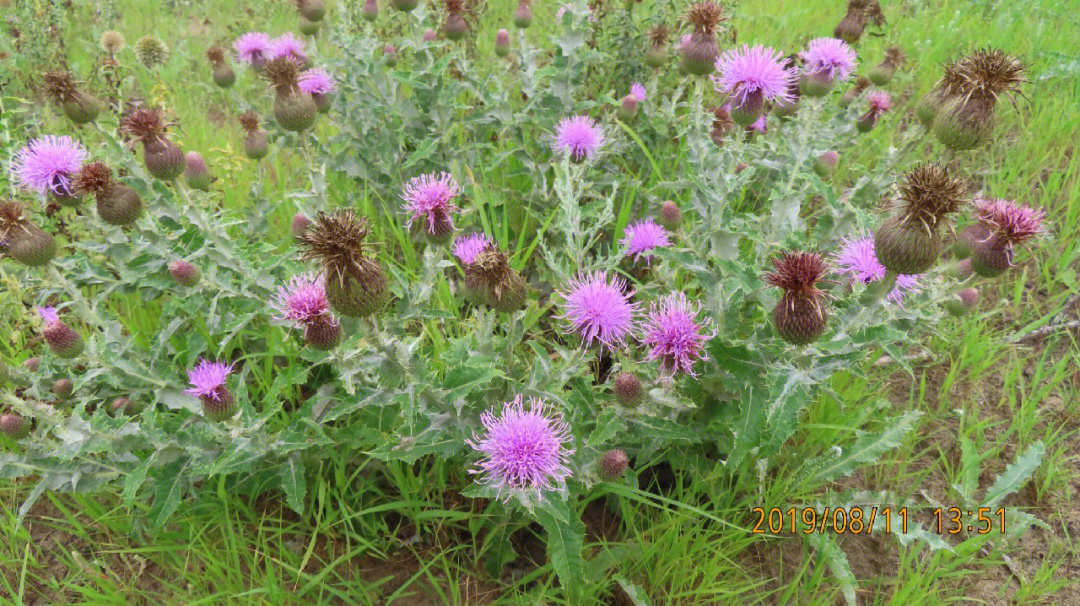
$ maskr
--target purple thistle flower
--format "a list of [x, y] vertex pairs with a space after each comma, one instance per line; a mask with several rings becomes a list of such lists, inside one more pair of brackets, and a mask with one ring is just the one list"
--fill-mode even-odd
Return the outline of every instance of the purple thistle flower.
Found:
[[796, 67], [788, 66], [787, 60], [776, 50], [761, 45], [752, 47], [744, 45], [742, 49], [727, 50], [716, 59], [715, 66], [720, 75], [711, 77], [718, 92], [729, 94], [736, 104], [758, 103], [762, 100], [782, 101], [788, 104], [794, 100], [790, 91], [797, 79]]
[[489, 248], [492, 244], [485, 234], [479, 233], [471, 233], [471, 234], [460, 236], [454, 241], [452, 252], [464, 265], [470, 265], [478, 254]]
[[331, 314], [322, 274], [305, 273], [292, 277], [286, 286], [279, 288], [274, 303], [275, 308], [279, 310], [280, 314], [277, 319], [293, 321], [300, 325], [305, 325], [317, 322], [322, 322], [324, 318], [329, 318], [332, 325], [337, 323]]
[[1047, 213], [1042, 209], [1034, 209], [1011, 200], [1003, 199], [979, 199], [975, 201], [977, 217], [995, 233], [1000, 235], [1009, 245], [1021, 243], [1038, 235], [1044, 231], [1043, 222]]
[[650, 263], [653, 256], [646, 254], [659, 247], [666, 247], [671, 244], [666, 230], [650, 217], [632, 224], [626, 227], [620, 245], [626, 248], [624, 256], [633, 256], [636, 263], [644, 254], [646, 263]]
[[647, 320], [643, 326], [643, 335], [640, 340], [642, 344], [652, 347], [646, 357], [651, 360], [660, 360], [662, 369], [667, 373], [667, 379], [671, 379], [679, 372], [684, 372], [692, 376], [698, 376], [692, 370], [694, 362], [698, 359], [708, 359], [702, 345], [716, 335], [703, 333], [712, 323], [707, 318], [699, 323], [697, 316], [701, 307], [692, 308], [683, 293], [677, 292], [660, 299], [659, 304], [653, 303]]
[[830, 82], [847, 80], [856, 64], [856, 53], [844, 41], [834, 38], [818, 38], [809, 42], [806, 50], [800, 53], [800, 57], [805, 61], [804, 71], [809, 75], [817, 75]]
[[[869, 284], [884, 278], [887, 270], [876, 257], [873, 234], [861, 233], [856, 237], [843, 239], [844, 246], [834, 259], [834, 263], [839, 271], [864, 284]], [[897, 278], [895, 287], [886, 298], [901, 306], [906, 292], [917, 292], [922, 289], [918, 275], [899, 274]]]
[[869, 111], [875, 116], [879, 116], [890, 109], [892, 105], [891, 95], [887, 92], [882, 90], [875, 90], [868, 93], [866, 97], [869, 103]]
[[234, 42], [233, 47], [236, 53], [237, 60], [251, 64], [261, 64], [269, 55], [271, 44], [271, 39], [267, 34], [260, 32], [250, 32], [243, 35]]
[[555, 129], [555, 138], [552, 146], [554, 151], [569, 154], [572, 160], [579, 161], [592, 158], [604, 143], [605, 139], [604, 133], [597, 123], [590, 117], [582, 115], [578, 115], [565, 118], [558, 123]]
[[185, 391], [187, 394], [216, 401], [220, 400], [227, 391], [225, 384], [227, 378], [232, 370], [232, 366], [217, 362], [211, 362], [205, 359], [201, 359], [199, 364], [194, 368], [187, 371], [189, 381], [193, 387]]
[[39, 307], [38, 306], [37, 311], [46, 326], [48, 326], [59, 322], [59, 316], [55, 307], [49, 306]]
[[639, 305], [629, 301], [634, 291], [626, 292], [626, 282], [615, 275], [609, 279], [606, 272], [600, 271], [587, 276], [580, 275], [568, 283], [568, 291], [559, 293], [565, 300], [564, 306], [565, 312], [560, 318], [567, 319], [579, 333], [586, 346], [590, 346], [595, 339], [608, 348], [614, 348], [624, 343], [635, 324], [634, 316]]
[[465, 443], [484, 456], [469, 473], [483, 475], [480, 482], [496, 489], [499, 497], [506, 491], [504, 501], [509, 501], [513, 492], [534, 492], [539, 499], [544, 492], [561, 488], [567, 478], [572, 475], [566, 464], [575, 450], [565, 446], [574, 439], [560, 412], [549, 412], [543, 399], [530, 398], [529, 409], [524, 408], [522, 396], [518, 395], [514, 400], [504, 403], [501, 415], [497, 416], [493, 410], [484, 412], [480, 419], [485, 429], [483, 437], [475, 435]]
[[427, 220], [429, 233], [435, 234], [437, 221], [446, 222], [452, 230], [453, 224], [449, 212], [461, 210], [452, 204], [452, 200], [461, 193], [458, 183], [449, 173], [443, 172], [439, 174], [426, 174], [412, 179], [403, 189], [401, 198], [407, 202], [402, 206], [403, 210], [412, 213], [409, 222], [410, 227], [416, 219], [426, 216]]
[[302, 72], [299, 77], [298, 86], [301, 91], [314, 95], [323, 95], [331, 93], [336, 89], [336, 84], [333, 78], [322, 68], [314, 68]]
[[46, 196], [50, 191], [59, 195], [71, 195], [71, 178], [78, 173], [87, 155], [85, 148], [77, 141], [68, 136], [55, 136], [49, 135], [42, 138], [32, 140], [15, 155], [12, 170], [22, 188], [39, 192], [42, 196]]
[[639, 82], [633, 82], [630, 88], [630, 94], [640, 102], [644, 102], [647, 98], [647, 91], [644, 85]]
[[754, 132], [767, 133], [767, 114], [762, 113], [755, 121], [755, 122], [746, 127], [747, 132]]
[[677, 45], [677, 50], [681, 51], [689, 45], [692, 40], [692, 34], [684, 34], [681, 38]]
[[271, 58], [287, 57], [302, 65], [308, 62], [308, 57], [304, 50], [305, 46], [304, 41], [295, 37], [292, 32], [287, 32], [270, 41], [270, 46], [269, 53]]

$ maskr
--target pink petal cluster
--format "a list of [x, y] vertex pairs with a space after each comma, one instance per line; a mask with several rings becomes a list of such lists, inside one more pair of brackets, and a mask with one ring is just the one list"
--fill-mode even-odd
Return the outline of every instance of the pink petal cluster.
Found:
[[332, 315], [326, 293], [324, 280], [322, 274], [306, 273], [292, 277], [287, 285], [279, 288], [275, 298], [274, 305], [279, 312], [278, 319], [291, 320], [300, 325], [305, 325], [322, 321], [324, 317], [329, 316], [332, 323], [336, 323]]
[[300, 74], [298, 84], [301, 91], [314, 95], [323, 95], [331, 93], [336, 89], [336, 84], [333, 78], [322, 68], [313, 68], [304, 71]]
[[270, 57], [271, 41], [270, 37], [266, 34], [261, 32], [250, 32], [243, 35], [234, 42], [233, 46], [238, 61], [246, 62], [250, 64], [255, 64], [260, 63]]
[[1038, 235], [1044, 231], [1043, 223], [1046, 215], [1045, 210], [1032, 208], [1007, 199], [979, 199], [975, 201], [977, 218], [993, 231], [1001, 236], [1010, 244], [1022, 243]]
[[626, 226], [624, 236], [619, 244], [626, 249], [624, 255], [633, 257], [635, 262], [639, 261], [644, 254], [647, 263], [651, 261], [652, 256], [647, 254], [657, 248], [670, 246], [670, 242], [666, 229], [658, 224], [651, 217]]
[[87, 153], [82, 144], [68, 136], [48, 136], [32, 140], [15, 154], [12, 170], [20, 187], [37, 192], [44, 196], [51, 192], [62, 195], [71, 195], [72, 179], [80, 170]]
[[518, 395], [515, 399], [504, 403], [500, 415], [493, 410], [484, 412], [480, 419], [485, 431], [465, 442], [483, 456], [469, 473], [481, 475], [480, 482], [496, 489], [498, 495], [508, 501], [514, 492], [533, 493], [540, 499], [544, 492], [559, 489], [572, 474], [566, 463], [575, 450], [566, 446], [574, 439], [561, 413], [549, 411], [543, 399], [530, 398], [529, 408], [525, 408], [522, 396]]
[[881, 90], [874, 90], [868, 93], [866, 97], [869, 103], [870, 108], [869, 110], [873, 115], [878, 116], [891, 109], [892, 103], [891, 97], [888, 92]]
[[644, 102], [647, 98], [647, 91], [644, 85], [639, 82], [633, 82], [630, 88], [630, 94], [639, 102]]
[[677, 292], [661, 298], [659, 304], [653, 303], [647, 319], [643, 326], [643, 335], [639, 340], [650, 348], [647, 358], [651, 360], [660, 360], [662, 369], [668, 374], [668, 380], [681, 371], [694, 377], [693, 366], [696, 360], [708, 358], [703, 345], [714, 336], [716, 332], [705, 334], [711, 323], [708, 319], [699, 321], [697, 317], [701, 307], [693, 308], [683, 293]]
[[55, 324], [59, 322], [59, 316], [55, 307], [49, 306], [39, 307], [38, 306], [37, 311], [43, 322], [47, 326]]
[[797, 70], [787, 62], [779, 51], [761, 45], [752, 47], [745, 45], [740, 49], [734, 49], [723, 52], [716, 60], [715, 66], [720, 75], [712, 77], [716, 90], [729, 95], [739, 104], [745, 103], [755, 98], [786, 102], [790, 103], [793, 99], [790, 92], [797, 79]]
[[[884, 278], [887, 271], [876, 256], [873, 236], [865, 233], [860, 233], [857, 237], [844, 239], [842, 250], [834, 257], [834, 263], [839, 271], [864, 284], [869, 284]], [[897, 278], [895, 288], [888, 294], [887, 299], [902, 306], [902, 301], [906, 293], [921, 291], [920, 277], [916, 275], [899, 274]]]
[[453, 199], [461, 194], [460, 186], [449, 173], [443, 172], [438, 174], [424, 174], [409, 181], [403, 189], [401, 198], [407, 202], [402, 207], [405, 211], [411, 213], [409, 224], [423, 217], [427, 220], [429, 233], [434, 233], [437, 220], [447, 220], [452, 228], [453, 224], [449, 212], [461, 210], [452, 204]]
[[304, 41], [298, 38], [291, 32], [286, 32], [277, 38], [273, 39], [270, 43], [269, 53], [271, 58], [287, 57], [302, 65], [308, 62], [308, 57], [305, 51], [305, 45]]
[[562, 152], [568, 154], [576, 161], [592, 158], [604, 144], [605, 138], [603, 131], [592, 118], [582, 115], [578, 115], [565, 118], [556, 125], [553, 149], [557, 152]]
[[813, 75], [820, 75], [830, 82], [847, 80], [856, 65], [856, 52], [842, 40], [834, 38], [817, 38], [809, 42], [806, 50], [800, 53], [805, 65], [804, 69], [805, 73]]
[[217, 401], [221, 399], [227, 392], [225, 385], [228, 376], [232, 370], [232, 366], [217, 362], [213, 362], [202, 359], [198, 365], [192, 369], [188, 370], [188, 377], [192, 387], [184, 392], [200, 398], [206, 398]]
[[490, 240], [482, 233], [471, 233], [471, 234], [459, 236], [453, 244], [452, 251], [462, 264], [466, 265], [470, 265], [478, 254], [489, 248], [492, 244]]
[[635, 315], [639, 304], [630, 302], [633, 291], [628, 291], [624, 280], [616, 276], [609, 277], [606, 272], [600, 271], [587, 276], [581, 275], [569, 281], [567, 292], [558, 293], [564, 298], [564, 312], [561, 318], [568, 320], [580, 336], [586, 346], [590, 346], [594, 340], [609, 348], [613, 348], [622, 344], [635, 326]]

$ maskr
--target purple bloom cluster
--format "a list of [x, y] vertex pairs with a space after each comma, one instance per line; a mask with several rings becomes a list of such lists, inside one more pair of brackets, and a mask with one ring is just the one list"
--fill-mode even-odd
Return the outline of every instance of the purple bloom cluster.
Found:
[[647, 91], [644, 85], [639, 82], [633, 82], [630, 88], [630, 94], [639, 102], [644, 102], [647, 98]]
[[819, 75], [831, 82], [847, 80], [856, 65], [856, 54], [845, 41], [834, 38], [817, 38], [809, 42], [806, 50], [799, 54], [805, 63], [804, 69], [807, 74], [814, 75]]
[[869, 110], [873, 115], [878, 116], [891, 109], [892, 105], [891, 95], [887, 92], [882, 90], [875, 90], [867, 93], [867, 98], [870, 108]]
[[742, 104], [756, 100], [768, 100], [792, 102], [793, 98], [790, 91], [797, 78], [796, 67], [789, 66], [779, 51], [761, 45], [752, 47], [745, 45], [740, 49], [733, 49], [725, 52], [716, 59], [715, 66], [720, 75], [712, 77], [717, 91], [728, 94], [737, 103]]
[[227, 393], [225, 385], [228, 376], [232, 370], [232, 366], [217, 362], [212, 362], [202, 359], [198, 365], [188, 371], [188, 377], [192, 387], [184, 392], [197, 397], [218, 401], [221, 400], [223, 395]]
[[453, 224], [449, 214], [451, 210], [455, 211], [461, 210], [452, 204], [452, 200], [461, 194], [460, 186], [449, 173], [443, 172], [439, 174], [426, 174], [412, 179], [403, 189], [401, 198], [407, 202], [402, 207], [405, 211], [411, 213], [409, 224], [424, 216], [427, 220], [429, 233], [435, 233], [436, 224], [437, 220], [446, 220], [452, 228]]
[[336, 84], [333, 78], [322, 68], [312, 68], [301, 73], [299, 77], [298, 85], [301, 91], [314, 95], [323, 95], [331, 93], [336, 89]]
[[696, 377], [692, 366], [697, 359], [708, 359], [703, 344], [715, 336], [715, 332], [710, 334], [705, 333], [711, 323], [708, 319], [699, 321], [697, 317], [701, 307], [693, 308], [683, 293], [677, 292], [661, 298], [659, 304], [653, 303], [644, 327], [641, 342], [651, 348], [647, 357], [651, 360], [660, 360], [662, 369], [668, 373], [668, 380], [680, 371]]
[[1010, 244], [1021, 243], [1038, 235], [1044, 231], [1043, 221], [1046, 215], [1045, 210], [1032, 208], [1007, 199], [979, 199], [975, 201], [977, 218], [994, 232], [999, 234]]
[[603, 131], [592, 118], [582, 115], [578, 115], [565, 118], [556, 125], [553, 149], [557, 152], [562, 152], [571, 156], [575, 161], [579, 161], [592, 158], [604, 144], [605, 138]]
[[492, 245], [491, 241], [483, 233], [471, 233], [471, 234], [459, 236], [453, 244], [452, 251], [462, 264], [466, 265], [470, 265], [478, 255]]
[[531, 398], [528, 410], [524, 406], [522, 396], [518, 395], [514, 400], [504, 403], [501, 415], [489, 410], [483, 413], [480, 420], [486, 430], [482, 436], [475, 435], [465, 443], [484, 456], [469, 473], [482, 475], [480, 482], [496, 489], [498, 495], [508, 501], [514, 492], [534, 492], [538, 498], [545, 492], [562, 487], [571, 472], [566, 463], [575, 450], [565, 446], [574, 439], [560, 412], [548, 412], [545, 400]]
[[12, 170], [21, 187], [38, 192], [43, 196], [51, 192], [61, 195], [71, 195], [71, 180], [80, 170], [87, 153], [82, 145], [68, 136], [48, 136], [32, 140], [16, 154], [12, 166]]
[[55, 307], [49, 306], [38, 307], [37, 312], [46, 326], [52, 325], [60, 321], [58, 313]]
[[271, 41], [269, 52], [271, 58], [287, 57], [302, 65], [308, 62], [308, 57], [305, 51], [305, 45], [304, 41], [298, 38], [291, 32], [287, 32]]
[[632, 256], [635, 262], [639, 261], [644, 254], [646, 263], [650, 262], [652, 258], [648, 253], [659, 247], [666, 247], [671, 244], [666, 230], [650, 217], [632, 224], [626, 227], [623, 239], [619, 243], [626, 249], [625, 256]]
[[615, 276], [609, 277], [606, 272], [597, 272], [587, 276], [581, 275], [569, 282], [567, 291], [559, 293], [564, 299], [564, 314], [560, 317], [569, 320], [587, 347], [595, 340], [610, 349], [623, 344], [635, 325], [634, 317], [639, 304], [630, 302], [633, 291], [626, 292], [626, 284], [624, 280]]
[[325, 289], [324, 279], [321, 274], [306, 273], [292, 277], [288, 284], [278, 290], [274, 303], [280, 314], [277, 319], [291, 320], [301, 325], [305, 325], [320, 321], [326, 316], [330, 316], [332, 323], [337, 323], [332, 317]]
[[236, 53], [237, 60], [251, 64], [260, 64], [270, 57], [271, 43], [271, 39], [267, 34], [260, 32], [250, 32], [243, 35], [234, 42], [233, 48]]
[[[843, 239], [844, 245], [840, 252], [835, 256], [834, 263], [841, 272], [864, 284], [869, 284], [884, 278], [887, 270], [880, 262], [876, 256], [873, 235], [862, 233], [858, 237]], [[901, 274], [897, 276], [896, 286], [887, 296], [888, 300], [902, 306], [902, 300], [907, 292], [918, 292], [921, 288], [918, 275], [911, 275]]]

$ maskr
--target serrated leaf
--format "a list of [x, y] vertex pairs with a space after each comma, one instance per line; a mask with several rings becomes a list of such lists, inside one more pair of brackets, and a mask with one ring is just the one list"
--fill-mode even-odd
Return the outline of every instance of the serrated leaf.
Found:
[[844, 451], [840, 456], [821, 467], [813, 477], [817, 482], [826, 482], [848, 475], [864, 465], [876, 462], [883, 453], [900, 445], [905, 435], [913, 429], [918, 419], [923, 414], [919, 411], [909, 411], [895, 419], [881, 432], [861, 435], [854, 444]]
[[584, 525], [566, 501], [561, 500], [556, 496], [552, 495], [543, 500], [534, 510], [534, 515], [547, 534], [547, 542], [548, 554], [554, 570], [572, 602], [580, 595], [583, 587], [584, 561], [582, 552], [584, 547], [585, 529]]
[[1045, 455], [1045, 447], [1041, 441], [1036, 441], [1021, 455], [1001, 474], [996, 477], [994, 483], [986, 493], [983, 500], [983, 507], [996, 508], [1005, 497], [1021, 488], [1040, 464]]
[[189, 460], [182, 459], [165, 466], [155, 478], [155, 498], [148, 515], [154, 530], [160, 530], [179, 505], [183, 494], [183, 487], [185, 483], [184, 473], [190, 464]]
[[850, 606], [857, 606], [856, 594], [857, 584], [846, 555], [835, 541], [831, 535], [823, 533], [814, 533], [804, 536], [815, 550], [820, 561], [826, 565], [838, 582], [846, 603]]
[[975, 492], [978, 487], [978, 480], [980, 473], [980, 468], [983, 457], [980, 457], [972, 441], [966, 437], [961, 439], [961, 455], [958, 482], [953, 485], [959, 494], [963, 503], [968, 506], [975, 504]]
[[289, 456], [281, 467], [280, 476], [282, 489], [286, 497], [286, 502], [291, 509], [298, 514], [304, 514], [304, 503], [306, 492], [305, 466], [297, 453]]
[[122, 502], [127, 509], [133, 506], [138, 490], [144, 482], [148, 471], [157, 458], [158, 452], [156, 451], [152, 453], [129, 473], [125, 476], [122, 494]]
[[613, 578], [633, 604], [635, 606], [652, 606], [652, 603], [648, 596], [642, 588], [636, 584], [628, 580], [623, 575], [617, 575]]

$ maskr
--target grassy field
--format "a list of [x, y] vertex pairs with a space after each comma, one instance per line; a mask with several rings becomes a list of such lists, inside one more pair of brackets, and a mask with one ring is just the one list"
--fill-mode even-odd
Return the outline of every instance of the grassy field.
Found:
[[[698, 476], [657, 474], [656, 481], [670, 488], [659, 501], [603, 493], [581, 510], [589, 530], [587, 603], [640, 604], [620, 586], [639, 586], [655, 604], [832, 604], [842, 601], [840, 586], [800, 539], [748, 535], [752, 507], [812, 502], [827, 495], [806, 493], [795, 474], [804, 459], [851, 435], [867, 419], [893, 410], [925, 412], [902, 446], [885, 454], [880, 463], [829, 488], [885, 491], [923, 503], [957, 504], [960, 460], [969, 451], [981, 456], [980, 489], [1037, 440], [1046, 446], [1045, 460], [1030, 483], [1006, 501], [1047, 523], [1008, 545], [994, 536], [947, 537], [954, 551], [930, 551], [919, 543], [904, 546], [886, 535], [839, 537], [858, 579], [860, 604], [1080, 604], [1080, 516], [1076, 499], [1080, 497], [1080, 344], [1074, 322], [1080, 314], [1080, 165], [1074, 139], [1080, 128], [1080, 2], [1072, 0], [1006, 3], [983, 0], [908, 0], [887, 3], [884, 36], [863, 38], [860, 69], [876, 63], [890, 44], [905, 48], [909, 62], [890, 87], [899, 106], [887, 126], [860, 140], [856, 154], [842, 160], [835, 184], [850, 184], [867, 163], [900, 140], [899, 132], [915, 119], [909, 107], [937, 80], [942, 63], [973, 47], [998, 46], [1026, 59], [1031, 80], [1015, 111], [1005, 103], [993, 142], [977, 154], [940, 157], [971, 177], [981, 191], [1047, 208], [1052, 236], [1038, 243], [1017, 268], [983, 289], [980, 312], [949, 323], [913, 355], [914, 374], [878, 360], [868, 382], [836, 379], [809, 408], [767, 481], [717, 472]], [[487, 575], [477, 554], [487, 548], [468, 529], [479, 512], [447, 485], [447, 463], [392, 464], [344, 453], [311, 472], [308, 515], [296, 516], [274, 489], [242, 496], [210, 484], [180, 508], [163, 533], [149, 541], [129, 523], [144, 512], [123, 507], [118, 494], [44, 496], [17, 527], [17, 511], [32, 484], [0, 482], [0, 593], [12, 603], [99, 604], [566, 604], [537, 538], [523, 532], [513, 538], [518, 557], [497, 580]], [[288, 196], [306, 188], [299, 152], [277, 151], [259, 165], [242, 158], [240, 128], [231, 117], [245, 106], [213, 88], [202, 52], [211, 43], [227, 44], [245, 30], [280, 32], [296, 28], [295, 10], [286, 1], [196, 0], [163, 3], [117, 0], [77, 5], [63, 24], [70, 65], [88, 71], [96, 59], [98, 36], [107, 29], [119, 30], [130, 43], [151, 32], [169, 44], [173, 54], [159, 75], [137, 67], [131, 71], [147, 101], [173, 110], [186, 148], [202, 150], [217, 177], [222, 206], [244, 210], [257, 198], [280, 202], [268, 217], [267, 239], [285, 248], [295, 207]], [[732, 25], [740, 40], [793, 50], [812, 37], [830, 34], [843, 12], [842, 2], [758, 0], [737, 5]], [[0, 267], [0, 357], [15, 365], [30, 356], [17, 285]], [[495, 30], [508, 25], [516, 2], [492, 0], [481, 20], [477, 52], [489, 55]], [[328, 175], [330, 189], [370, 210], [382, 205], [342, 175]], [[161, 310], [130, 305], [124, 314], [132, 333], [153, 330]], [[400, 246], [401, 216], [374, 212], [378, 240]], [[540, 44], [556, 6], [538, 4], [529, 37]], [[925, 141], [905, 150], [905, 164], [941, 155]], [[239, 68], [237, 88], [249, 99], [261, 83]], [[676, 157], [656, 158], [663, 172], [683, 171]], [[40, 132], [66, 132], [57, 115]], [[333, 120], [322, 120], [318, 128], [334, 131]], [[123, 60], [136, 64], [129, 47]]]

